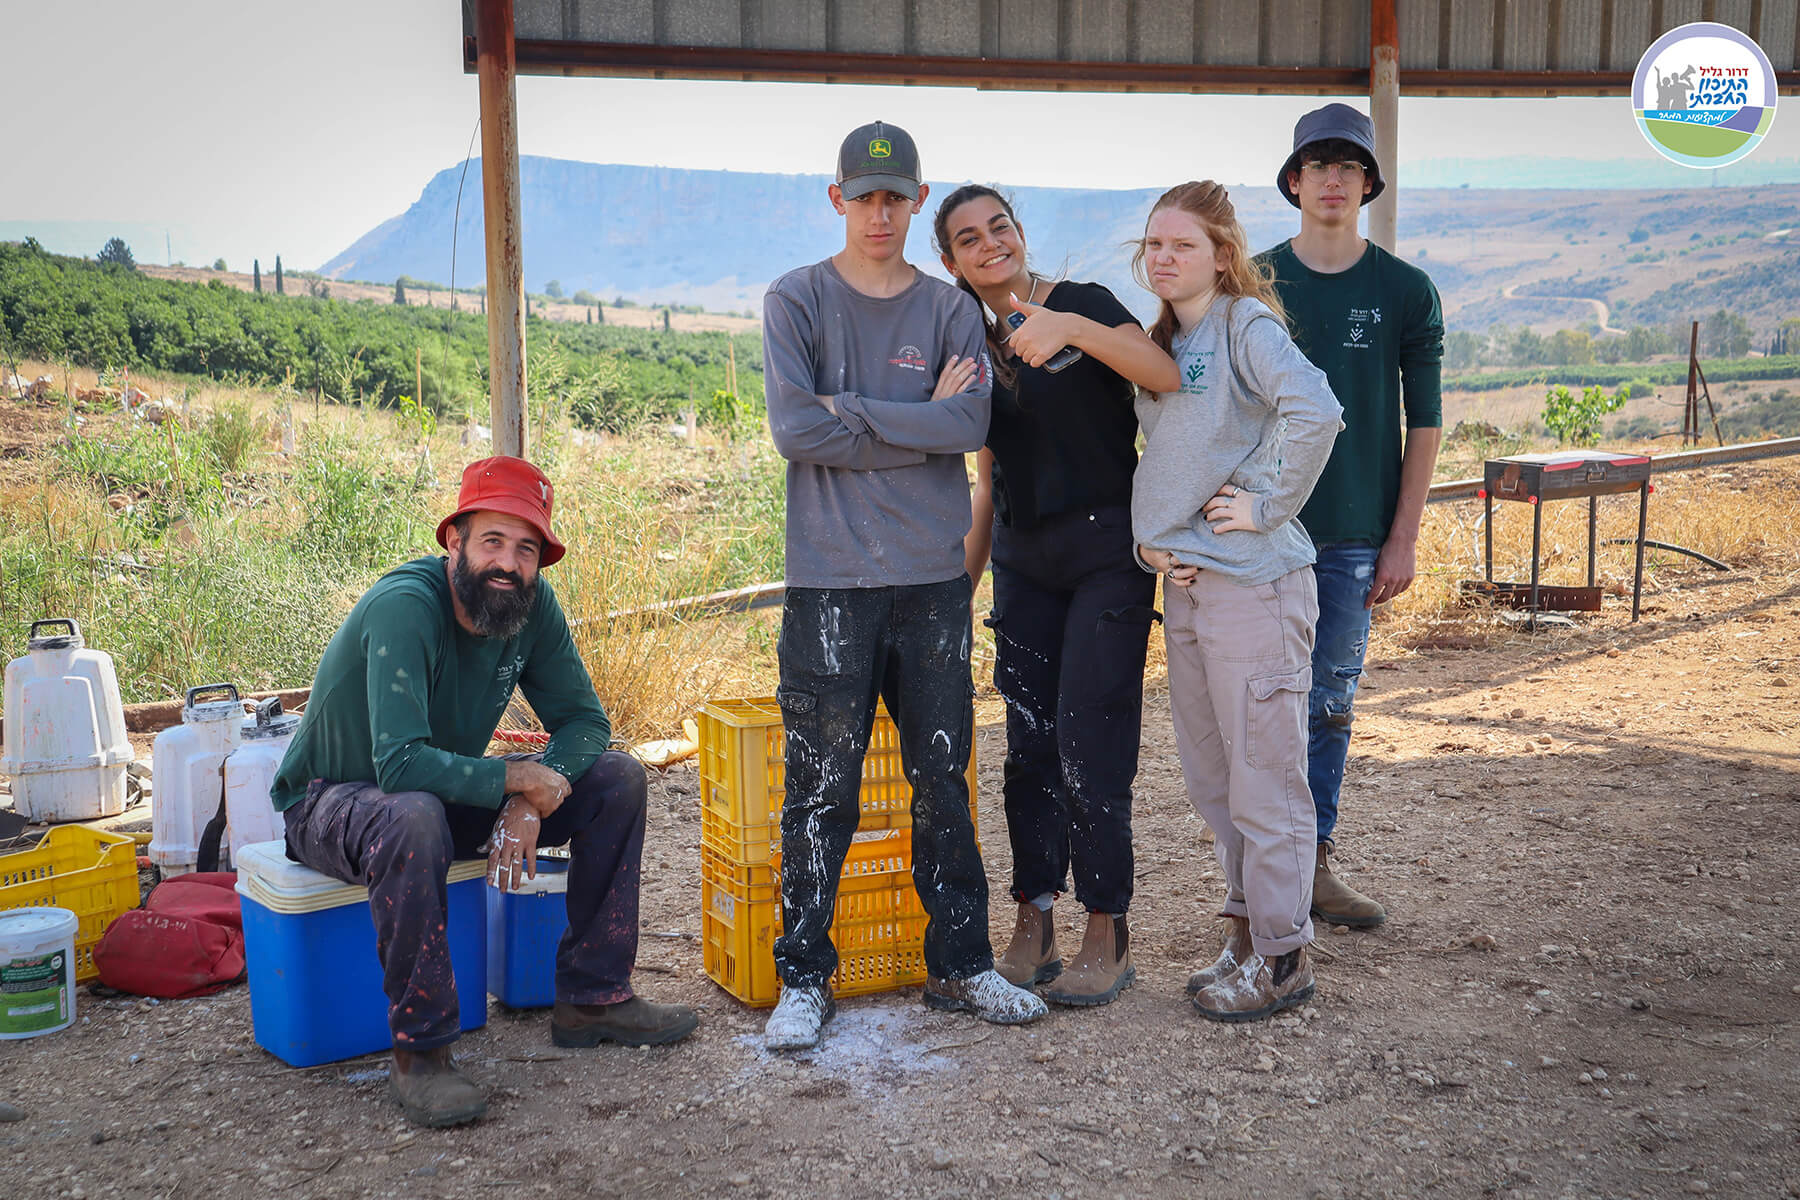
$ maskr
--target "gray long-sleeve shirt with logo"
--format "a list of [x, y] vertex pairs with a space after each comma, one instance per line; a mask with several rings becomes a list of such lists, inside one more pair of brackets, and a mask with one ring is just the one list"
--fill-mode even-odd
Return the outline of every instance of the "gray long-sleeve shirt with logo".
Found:
[[[1175, 393], [1140, 393], [1135, 405], [1146, 443], [1133, 480], [1132, 521], [1139, 545], [1172, 551], [1180, 562], [1213, 570], [1246, 586], [1266, 583], [1316, 561], [1312, 541], [1295, 517], [1314, 488], [1342, 425], [1340, 408], [1323, 373], [1302, 354], [1275, 315], [1260, 300], [1219, 297], [1186, 338], [1178, 338], [1173, 350], [1183, 383]], [[1228, 482], [1254, 495], [1252, 519], [1257, 529], [1215, 533], [1201, 512], [1204, 503]]]
[[[788, 272], [769, 287], [763, 309], [765, 393], [773, 444], [788, 461], [785, 581], [789, 586], [855, 588], [936, 583], [955, 578], [964, 570], [963, 539], [972, 521], [964, 454], [981, 448], [988, 430], [991, 378], [980, 313], [971, 296], [919, 272], [910, 286], [891, 298], [858, 293], [827, 260]], [[950, 356], [977, 357], [981, 366], [969, 390], [941, 400], [930, 400], [941, 370]]]

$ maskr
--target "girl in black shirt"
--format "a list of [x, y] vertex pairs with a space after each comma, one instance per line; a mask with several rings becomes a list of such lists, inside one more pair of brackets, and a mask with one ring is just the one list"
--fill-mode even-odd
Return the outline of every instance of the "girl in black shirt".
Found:
[[[1137, 426], [1132, 403], [1137, 386], [1163, 392], [1179, 386], [1175, 362], [1151, 342], [1132, 315], [1100, 284], [1045, 280], [1028, 269], [1024, 235], [1008, 201], [992, 188], [971, 184], [952, 193], [935, 211], [934, 236], [948, 272], [983, 304], [996, 373], [990, 430], [979, 461], [973, 525], [964, 545], [970, 577], [977, 580], [992, 554], [994, 576], [995, 684], [1006, 701], [1008, 743], [1003, 790], [1015, 871], [1011, 891], [1019, 906], [1014, 936], [995, 968], [1020, 987], [1052, 982], [1045, 998], [1067, 1005], [1105, 1005], [1134, 980], [1126, 916], [1132, 892], [1131, 787], [1137, 768], [1144, 664], [1156, 579], [1135, 562], [1129, 515]], [[1089, 914], [1081, 948], [1065, 974], [1050, 910], [1073, 868], [1075, 896]], [[1044, 368], [1066, 346], [1082, 356], [1054, 374]], [[1016, 311], [1025, 321], [1010, 332], [1001, 322]]]

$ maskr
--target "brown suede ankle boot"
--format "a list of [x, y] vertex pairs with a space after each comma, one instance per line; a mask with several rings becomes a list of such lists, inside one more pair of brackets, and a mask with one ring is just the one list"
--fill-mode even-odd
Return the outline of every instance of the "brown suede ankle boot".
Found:
[[1095, 1006], [1109, 1003], [1135, 981], [1135, 971], [1130, 954], [1128, 921], [1124, 914], [1090, 913], [1081, 948], [1076, 957], [1057, 983], [1045, 991], [1045, 998], [1054, 1003], [1069, 1006]]
[[1063, 966], [1056, 946], [1053, 916], [1029, 901], [1019, 904], [1012, 940], [1005, 951], [995, 962], [994, 967], [1003, 978], [1016, 986], [1028, 988], [1054, 979], [1063, 972]]
[[1227, 915], [1223, 917], [1220, 953], [1213, 963], [1191, 974], [1186, 987], [1187, 994], [1193, 996], [1202, 989], [1234, 973], [1238, 967], [1253, 951], [1247, 917]]
[[1332, 872], [1328, 857], [1335, 847], [1327, 841], [1318, 844], [1311, 910], [1312, 916], [1326, 923], [1354, 928], [1372, 928], [1385, 922], [1385, 911], [1379, 903], [1358, 891]]

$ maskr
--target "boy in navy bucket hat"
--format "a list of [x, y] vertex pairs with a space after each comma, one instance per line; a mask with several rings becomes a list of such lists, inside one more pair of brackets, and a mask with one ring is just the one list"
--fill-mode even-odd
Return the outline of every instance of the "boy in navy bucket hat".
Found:
[[[389, 1005], [393, 1053], [389, 1090], [413, 1123], [438, 1127], [475, 1120], [485, 1112], [485, 1095], [453, 1063], [449, 1049], [461, 1032], [460, 1004], [485, 1007], [486, 995], [458, 997], [448, 952], [446, 878], [452, 860], [487, 854], [490, 884], [508, 890], [535, 873], [537, 847], [569, 844], [568, 930], [557, 949], [551, 1039], [560, 1046], [663, 1044], [687, 1036], [699, 1020], [690, 1008], [649, 1003], [629, 983], [637, 951], [639, 870], [645, 823], [646, 777], [638, 761], [611, 748], [611, 730], [556, 597], [539, 570], [561, 560], [566, 550], [551, 528], [554, 487], [536, 466], [500, 455], [466, 467], [457, 506], [436, 528], [447, 555], [419, 558], [386, 574], [361, 597], [322, 655], [301, 726], [277, 773], [270, 799], [284, 817], [288, 857], [329, 876], [368, 888]], [[521, 691], [551, 735], [543, 754], [490, 758], [484, 753], [515, 690]]]
[[1300, 213], [1300, 233], [1259, 256], [1272, 272], [1296, 343], [1327, 376], [1345, 423], [1315, 490], [1298, 517], [1315, 544], [1319, 607], [1309, 703], [1309, 781], [1318, 827], [1312, 916], [1326, 923], [1368, 929], [1385, 921], [1385, 909], [1333, 873], [1330, 862], [1355, 699], [1374, 607], [1403, 593], [1413, 582], [1420, 522], [1441, 439], [1440, 370], [1444, 324], [1438, 293], [1426, 273], [1366, 240], [1358, 231], [1360, 209], [1387, 187], [1369, 118], [1351, 106], [1335, 102], [1304, 114], [1295, 125], [1292, 149], [1275, 176], [1277, 189]]

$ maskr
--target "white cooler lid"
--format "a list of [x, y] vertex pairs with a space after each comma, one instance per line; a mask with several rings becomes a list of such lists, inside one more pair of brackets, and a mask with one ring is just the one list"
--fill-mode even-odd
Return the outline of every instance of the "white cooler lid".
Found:
[[[245, 845], [234, 858], [237, 875], [236, 891], [276, 913], [303, 913], [368, 901], [367, 888], [345, 883], [287, 858], [285, 842], [276, 840]], [[447, 874], [447, 882], [454, 883], [483, 877], [486, 872], [486, 860], [454, 861]]]

